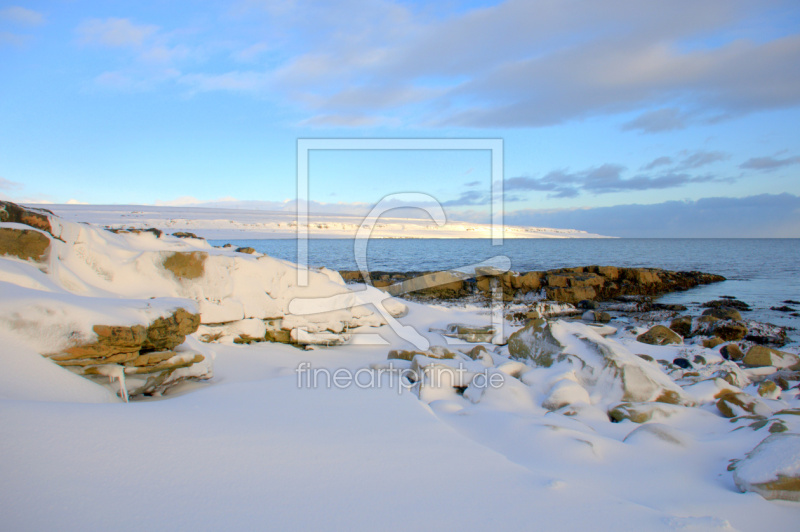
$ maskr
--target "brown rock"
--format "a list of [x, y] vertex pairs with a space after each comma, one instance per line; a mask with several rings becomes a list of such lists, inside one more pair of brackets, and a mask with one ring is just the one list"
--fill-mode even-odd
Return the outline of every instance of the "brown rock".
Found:
[[182, 308], [178, 308], [173, 314], [165, 318], [159, 318], [147, 327], [147, 338], [141, 347], [144, 349], [156, 350], [160, 351], [173, 349], [184, 342], [186, 335], [196, 332], [200, 324], [200, 315], [189, 312]]
[[50, 241], [49, 237], [39, 231], [4, 227], [0, 229], [0, 255], [14, 256], [23, 260], [32, 260], [38, 262], [44, 261], [48, 253], [50, 245]]
[[588, 286], [586, 287], [558, 288], [547, 288], [546, 290], [547, 298], [552, 300], [557, 301], [575, 304], [582, 300], [590, 300], [596, 297], [597, 293], [593, 287]]
[[724, 341], [724, 340], [718, 337], [713, 337], [711, 338], [703, 339], [702, 342], [703, 347], [708, 348], [713, 348], [725, 342]]
[[743, 339], [747, 335], [748, 331], [747, 327], [740, 323], [725, 321], [713, 326], [713, 335], [725, 341], [737, 341]]
[[682, 344], [682, 338], [676, 333], [670, 329], [662, 325], [656, 325], [644, 333], [638, 336], [637, 341], [648, 344], [653, 345]]
[[737, 344], [727, 344], [720, 349], [720, 352], [723, 356], [725, 358], [736, 361], [740, 360], [744, 358], [744, 354], [740, 348]]
[[174, 252], [165, 259], [162, 266], [167, 270], [173, 273], [174, 276], [179, 279], [194, 279], [200, 277], [204, 274], [204, 264], [208, 254], [205, 252], [194, 251], [196, 252]]
[[733, 308], [729, 307], [716, 307], [714, 308], [709, 308], [703, 311], [702, 315], [707, 316], [713, 316], [718, 318], [722, 320], [732, 320], [737, 321], [743, 319], [739, 311]]
[[684, 337], [686, 337], [690, 335], [692, 328], [692, 320], [691, 316], [679, 316], [672, 320], [669, 327], [672, 330]]
[[763, 367], [767, 366], [788, 367], [798, 363], [798, 356], [791, 353], [784, 352], [759, 345], [754, 345], [748, 350], [743, 359], [743, 364], [748, 367]]
[[29, 226], [46, 232], [52, 235], [51, 225], [48, 216], [54, 214], [50, 211], [41, 209], [27, 209], [11, 202], [4, 201], [0, 201], [0, 222], [17, 223]]

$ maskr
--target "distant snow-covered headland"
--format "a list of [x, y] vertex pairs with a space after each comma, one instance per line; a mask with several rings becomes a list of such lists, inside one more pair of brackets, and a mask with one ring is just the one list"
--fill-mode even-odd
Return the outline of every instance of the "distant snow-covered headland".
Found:
[[[297, 217], [295, 212], [215, 208], [123, 205], [60, 205], [41, 205], [66, 220], [116, 228], [157, 228], [171, 233], [180, 231], [191, 232], [208, 239], [234, 239], [293, 238], [297, 233]], [[371, 238], [492, 238], [492, 228], [490, 224], [450, 221], [441, 227], [430, 219], [382, 217], [372, 228]], [[318, 214], [310, 213], [308, 226], [309, 236], [313, 238], [353, 238], [364, 222], [364, 216], [341, 214]], [[609, 238], [604, 236], [573, 229], [562, 229], [505, 225], [503, 233], [504, 238]]]

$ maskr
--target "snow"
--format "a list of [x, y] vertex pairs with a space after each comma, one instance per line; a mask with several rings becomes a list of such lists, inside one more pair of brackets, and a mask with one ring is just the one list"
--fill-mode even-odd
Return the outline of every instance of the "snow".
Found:
[[[131, 227], [136, 228], [156, 227], [169, 232], [190, 232], [208, 239], [279, 238], [294, 238], [297, 233], [296, 212], [230, 209], [125, 205], [42, 205], [66, 220], [123, 228]], [[394, 218], [383, 215], [377, 224], [370, 224], [372, 238], [493, 238], [492, 227], [488, 224], [451, 221], [441, 226], [429, 218]], [[309, 223], [305, 228], [314, 238], [354, 238], [365, 222], [365, 216], [333, 214], [317, 215], [310, 212]], [[608, 238], [600, 235], [577, 230], [513, 226], [505, 226], [503, 238]]]
[[[370, 308], [377, 291], [351, 292], [334, 271], [309, 271], [309, 287], [296, 286], [297, 267], [282, 261], [209, 248], [203, 241], [156, 238], [151, 234], [114, 234], [63, 221], [46, 265], [0, 257], [0, 527], [4, 530], [249, 530], [262, 528], [300, 530], [489, 530], [747, 530], [790, 529], [800, 516], [800, 503], [768, 501], [757, 495], [739, 493], [735, 477], [753, 482], [799, 471], [800, 415], [780, 415], [792, 436], [778, 440], [746, 418], [727, 420], [715, 408], [716, 393], [742, 390], [713, 375], [731, 366], [702, 345], [649, 346], [635, 341], [636, 332], [615, 324], [599, 327], [565, 319], [551, 319], [551, 332], [568, 354], [547, 369], [509, 358], [508, 346], [464, 343], [442, 335], [449, 324], [491, 325], [492, 311], [479, 305], [450, 306], [388, 300], [386, 316]], [[166, 396], [125, 402], [114, 394], [123, 383], [129, 391], [140, 385], [119, 366], [104, 370], [113, 383], [109, 388], [77, 376], [39, 355], [62, 349], [69, 338], [92, 339], [92, 325], [148, 323], [180, 306], [201, 311], [204, 326], [175, 349], [174, 362], [202, 353], [204, 362], [174, 372], [171, 379], [214, 371], [210, 382], [184, 382]], [[268, 320], [283, 320], [319, 348], [307, 350], [276, 343], [233, 345], [233, 336], [262, 334]], [[206, 251], [206, 274], [193, 282], [178, 280], [159, 267], [164, 257], [176, 251]], [[611, 422], [607, 410], [625, 397], [626, 390], [646, 407], [659, 410], [649, 423]], [[636, 355], [642, 353], [661, 360], [702, 355], [710, 368], [695, 381]], [[412, 361], [387, 360], [388, 351], [416, 349], [413, 339], [391, 326], [387, 314], [433, 346]], [[800, 407], [795, 391], [768, 402], [770, 412]], [[323, 377], [338, 373], [365, 377], [342, 387]], [[673, 391], [685, 406], [650, 402], [665, 390]], [[755, 451], [729, 473], [729, 460], [742, 459], [766, 438], [772, 451]], [[218, 343], [202, 343], [202, 334], [221, 330], [227, 335]], [[474, 360], [465, 354], [477, 344], [487, 349]], [[765, 371], [748, 371], [742, 379], [757, 378]], [[519, 327], [504, 323], [506, 335]], [[455, 358], [440, 359], [447, 348]], [[315, 370], [322, 379], [311, 385]]]

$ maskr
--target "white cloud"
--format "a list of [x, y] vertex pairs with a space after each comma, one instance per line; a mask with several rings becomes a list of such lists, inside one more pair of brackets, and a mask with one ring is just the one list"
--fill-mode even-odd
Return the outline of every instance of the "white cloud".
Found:
[[42, 24], [44, 21], [44, 16], [39, 12], [19, 6], [12, 6], [7, 8], [0, 10], [0, 19], [12, 22], [20, 25], [35, 26]]
[[77, 29], [81, 42], [89, 44], [96, 44], [114, 47], [137, 47], [142, 45], [146, 40], [157, 32], [159, 28], [153, 25], [138, 25], [125, 18], [108, 18], [104, 19], [91, 19], [83, 22]]
[[5, 190], [16, 190], [20, 189], [24, 186], [20, 183], [13, 181], [0, 177], [0, 189]]

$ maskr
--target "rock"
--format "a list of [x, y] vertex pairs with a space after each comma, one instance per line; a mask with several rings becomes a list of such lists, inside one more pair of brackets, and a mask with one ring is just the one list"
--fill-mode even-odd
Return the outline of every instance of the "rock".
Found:
[[30, 260], [38, 262], [42, 261], [47, 257], [50, 245], [50, 241], [49, 237], [40, 231], [24, 229], [20, 229], [12, 227], [2, 227], [0, 230], [0, 255], [14, 256], [23, 260]]
[[48, 215], [53, 216], [53, 212], [43, 209], [35, 209], [25, 208], [11, 202], [4, 201], [0, 201], [0, 222], [9, 223], [16, 223], [26, 225], [45, 232], [53, 236], [51, 225]]
[[692, 318], [689, 316], [679, 316], [671, 321], [669, 328], [684, 337], [686, 337], [690, 335], [692, 328]]
[[637, 341], [648, 344], [653, 345], [682, 344], [682, 338], [676, 333], [670, 329], [662, 325], [656, 325], [644, 333], [638, 336]]
[[740, 348], [737, 344], [727, 344], [720, 349], [721, 356], [727, 360], [732, 360], [736, 361], [740, 360], [744, 358], [744, 354]]
[[550, 367], [564, 348], [552, 335], [548, 322], [543, 319], [532, 319], [523, 328], [513, 333], [508, 340], [509, 353], [511, 357], [522, 360], [530, 360], [535, 366]]
[[392, 350], [388, 353], [387, 360], [401, 360], [412, 361], [417, 356], [422, 356], [437, 359], [454, 359], [456, 354], [445, 349], [444, 350], [418, 351]]
[[580, 300], [576, 306], [581, 309], [592, 310], [597, 309], [598, 305], [596, 301], [590, 300]]
[[701, 355], [695, 355], [693, 358], [693, 362], [694, 364], [703, 365], [707, 364], [706, 358]]
[[724, 340], [718, 337], [713, 337], [711, 338], [703, 339], [702, 342], [703, 347], [712, 349], [717, 346], [725, 342], [724, 341]]
[[737, 321], [742, 319], [740, 312], [734, 308], [721, 306], [717, 307], [709, 308], [702, 313], [702, 315], [713, 316], [718, 318], [722, 320], [733, 320]]
[[487, 343], [491, 342], [495, 334], [495, 329], [491, 326], [474, 326], [455, 323], [448, 325], [443, 335], [449, 337], [456, 338], [469, 343]]
[[727, 321], [722, 321], [724, 322], [715, 323], [712, 328], [713, 334], [724, 341], [737, 341], [746, 337], [748, 332], [747, 327], [740, 323]]
[[777, 399], [780, 395], [780, 389], [775, 382], [766, 380], [762, 381], [758, 388], [758, 392], [759, 396], [764, 397], [770, 399]]
[[257, 253], [255, 249], [251, 247], [239, 247], [234, 251], [241, 253], [252, 254]]
[[717, 408], [724, 417], [731, 418], [752, 414], [769, 417], [772, 412], [763, 402], [743, 392], [736, 392], [724, 389], [717, 402]]
[[162, 264], [165, 269], [171, 272], [178, 279], [194, 279], [203, 276], [204, 272], [204, 264], [208, 254], [204, 252], [195, 251], [197, 252], [175, 252], [166, 257]]
[[204, 240], [204, 238], [200, 237], [193, 233], [189, 232], [184, 232], [178, 231], [180, 232], [176, 232], [172, 233], [172, 236], [180, 238], [191, 238], [200, 240]]
[[611, 316], [609, 313], [595, 310], [590, 310], [583, 314], [582, 317], [584, 320], [596, 323], [607, 323], [611, 321]]
[[[447, 298], [457, 297], [464, 294], [466, 286], [464, 280], [470, 276], [459, 271], [443, 271], [414, 276], [400, 282], [392, 284], [386, 287], [386, 291], [393, 296], [409, 293], [420, 293], [428, 297]], [[491, 291], [489, 284], [487, 282], [487, 292]]]
[[800, 435], [788, 433], [770, 435], [760, 443], [743, 459], [736, 463], [733, 474], [734, 481], [741, 492], [754, 492], [769, 500], [778, 499], [800, 502]]
[[774, 311], [785, 312], [794, 312], [796, 309], [793, 308], [785, 305], [778, 307], [770, 307], [770, 309]]
[[173, 349], [184, 342], [187, 335], [196, 332], [200, 324], [200, 315], [189, 312], [182, 308], [178, 308], [170, 316], [156, 319], [153, 323], [148, 326], [146, 333], [147, 337], [141, 349], [150, 350], [169, 350]]
[[547, 299], [574, 304], [585, 299], [594, 299], [598, 294], [592, 286], [580, 286], [579, 287], [561, 288], [546, 288]]
[[680, 406], [658, 402], [646, 402], [642, 403], [628, 402], [624, 402], [618, 404], [609, 410], [608, 414], [612, 421], [618, 422], [629, 420], [635, 423], [645, 423], [654, 418], [667, 418], [683, 410]]
[[692, 367], [692, 366], [691, 362], [687, 359], [686, 358], [678, 357], [673, 360], [673, 364], [683, 369], [687, 369]]
[[200, 316], [178, 307], [170, 316], [158, 318], [147, 326], [139, 324], [128, 326], [94, 325], [93, 330], [97, 340], [72, 346], [59, 353], [47, 355], [55, 363], [76, 373], [103, 382], [107, 381], [108, 373], [107, 369], [119, 366], [126, 376], [147, 375], [140, 381], [132, 380], [127, 395], [133, 396], [145, 393], [162, 393], [179, 382], [188, 378], [206, 379], [211, 377], [210, 366], [194, 375], [172, 376], [175, 370], [189, 367], [205, 360], [204, 356], [198, 353], [174, 352], [175, 348], [184, 343], [186, 335], [194, 332], [199, 328]]
[[726, 307], [728, 308], [746, 311], [750, 310], [750, 306], [748, 304], [733, 298], [726, 298], [724, 299], [716, 300], [705, 302], [700, 306], [707, 308], [717, 308]]
[[759, 345], [753, 345], [746, 353], [742, 361], [745, 366], [750, 367], [757, 367], [774, 366], [780, 368], [786, 368], [798, 364], [800, 360], [797, 355], [790, 353], [780, 351]]

